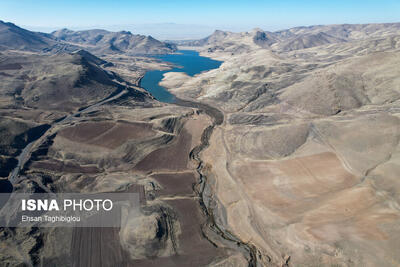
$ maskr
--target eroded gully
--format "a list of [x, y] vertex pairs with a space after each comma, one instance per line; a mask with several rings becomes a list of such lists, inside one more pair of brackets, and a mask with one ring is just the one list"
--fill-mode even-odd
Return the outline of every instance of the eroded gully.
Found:
[[[224, 115], [220, 110], [207, 104], [193, 101], [176, 98], [175, 104], [181, 106], [195, 108], [203, 112], [212, 118], [213, 123], [204, 130], [201, 137], [201, 144], [193, 148], [189, 155], [190, 159], [196, 162], [197, 166], [196, 170], [200, 178], [196, 187], [195, 188], [195, 192], [199, 197], [199, 203], [207, 219], [207, 226], [223, 240], [228, 242], [229, 247], [237, 249], [242, 253], [248, 261], [248, 267], [257, 267], [257, 256], [260, 253], [254, 245], [244, 242], [228, 231], [221, 225], [218, 225], [215, 213], [211, 203], [217, 200], [212, 196], [205, 196], [204, 192], [207, 181], [207, 177], [204, 168], [204, 163], [200, 156], [200, 153], [209, 146], [209, 141], [214, 129], [222, 124], [224, 120]], [[203, 229], [203, 234], [209, 241], [215, 245], [217, 245], [207, 233]]]

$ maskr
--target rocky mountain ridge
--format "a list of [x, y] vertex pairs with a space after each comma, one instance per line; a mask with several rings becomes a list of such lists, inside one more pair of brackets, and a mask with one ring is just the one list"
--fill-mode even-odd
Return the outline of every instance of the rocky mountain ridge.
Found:
[[397, 36], [400, 29], [400, 23], [388, 23], [384, 24], [355, 24], [321, 25], [305, 27], [297, 27], [285, 30], [277, 31], [273, 32], [267, 31], [257, 28], [249, 32], [245, 32], [239, 33], [217, 30], [211, 35], [205, 38], [199, 40], [178, 42], [184, 46], [203, 47], [207, 46], [211, 51], [228, 49], [234, 44], [237, 46], [246, 46], [250, 49], [256, 46], [280, 52], [287, 52], [324, 45], [374, 38], [381, 38], [385, 36]]
[[124, 31], [118, 32], [111, 32], [103, 30], [91, 30], [74, 32], [66, 29], [56, 31], [51, 34], [30, 31], [22, 28], [12, 23], [0, 21], [0, 50], [23, 50], [33, 52], [53, 53], [68, 52], [72, 52], [81, 49], [87, 50], [98, 55], [111, 54], [161, 54], [174, 52], [176, 49], [175, 45], [158, 41], [150, 36], [139, 35]]

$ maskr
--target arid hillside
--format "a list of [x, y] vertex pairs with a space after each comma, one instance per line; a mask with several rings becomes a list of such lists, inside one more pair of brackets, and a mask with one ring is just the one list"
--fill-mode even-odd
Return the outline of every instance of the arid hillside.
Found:
[[[126, 193], [138, 196], [139, 202], [136, 206], [125, 208], [115, 220], [123, 222], [119, 227], [87, 228], [0, 227], [0, 266], [127, 266], [218, 266], [222, 264], [245, 265], [251, 260], [250, 252], [245, 245], [232, 240], [227, 240], [217, 233], [214, 224], [202, 203], [202, 194], [204, 183], [199, 167], [202, 163], [197, 154], [206, 147], [207, 139], [203, 139], [203, 133], [209, 133], [218, 122], [207, 111], [208, 106], [190, 102], [168, 104], [159, 102], [138, 84], [145, 71], [151, 69], [167, 69], [170, 65], [140, 54], [173, 52], [175, 48], [152, 38], [124, 33], [103, 33], [116, 42], [111, 45], [118, 48], [117, 52], [109, 48], [109, 41], [91, 46], [85, 43], [73, 44], [64, 39], [25, 30], [10, 23], [0, 23], [0, 31], [0, 113], [0, 193], [11, 193], [8, 203], [1, 203], [0, 216], [5, 221], [19, 220], [19, 215], [8, 211], [20, 203], [12, 198], [19, 193], [62, 193], [69, 192], [94, 194], [103, 192]], [[81, 48], [93, 48], [95, 55]], [[82, 32], [73, 33], [87, 39]]]
[[200, 51], [202, 55], [225, 60], [219, 69], [192, 77], [179, 73], [167, 73], [161, 83], [180, 97], [200, 100], [220, 108], [224, 111], [225, 123], [216, 129], [210, 140], [210, 146], [201, 156], [208, 165], [208, 191], [216, 198], [208, 203], [219, 219], [219, 226], [236, 235], [244, 242], [254, 245], [258, 249], [260, 266], [396, 266], [400, 264], [398, 252], [400, 231], [398, 226], [400, 217], [398, 196], [400, 185], [396, 176], [399, 172], [400, 108], [400, 24], [369, 24], [365, 25], [337, 25], [301, 27], [278, 32], [265, 32], [259, 29], [244, 33], [217, 32], [204, 40], [185, 42], [186, 47]]
[[[167, 70], [171, 65], [144, 54], [175, 52], [176, 46], [128, 32], [110, 32], [102, 30], [74, 31], [63, 29], [50, 35], [25, 30], [10, 23], [0, 22], [0, 183], [2, 192], [27, 193], [80, 192], [84, 193], [121, 192], [139, 195], [140, 206], [120, 214], [123, 225], [113, 228], [0, 228], [0, 262], [6, 266], [320, 266], [400, 266], [399, 246], [400, 228], [400, 183], [397, 176], [400, 170], [400, 24], [336, 25], [301, 27], [275, 32], [258, 29], [241, 33], [219, 31], [201, 40], [180, 42], [181, 48], [198, 50], [201, 55], [224, 61], [219, 68], [192, 76], [179, 72], [167, 72], [160, 84], [178, 97], [175, 103], [161, 103], [138, 85], [146, 70]], [[2, 219], [15, 220], [14, 214], [1, 212]]]

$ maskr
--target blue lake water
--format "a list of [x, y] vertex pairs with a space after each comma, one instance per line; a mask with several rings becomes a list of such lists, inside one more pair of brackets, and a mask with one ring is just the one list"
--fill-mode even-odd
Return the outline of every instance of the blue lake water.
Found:
[[202, 72], [218, 68], [222, 63], [221, 61], [217, 61], [209, 58], [200, 56], [197, 51], [187, 50], [180, 50], [175, 54], [160, 55], [154, 56], [162, 61], [166, 61], [174, 64], [174, 68], [167, 70], [162, 71], [160, 70], [154, 70], [146, 72], [146, 73], [142, 79], [140, 85], [154, 96], [158, 101], [171, 103], [175, 101], [175, 96], [166, 89], [158, 84], [162, 79], [164, 74], [168, 72], [183, 72], [191, 76], [193, 76]]

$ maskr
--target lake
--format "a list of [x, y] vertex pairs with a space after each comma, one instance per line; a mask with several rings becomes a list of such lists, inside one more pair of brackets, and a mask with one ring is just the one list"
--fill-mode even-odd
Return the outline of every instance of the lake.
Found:
[[193, 76], [202, 72], [207, 71], [218, 68], [222, 63], [221, 61], [217, 61], [209, 58], [200, 56], [197, 51], [189, 50], [180, 50], [175, 54], [170, 54], [153, 56], [163, 61], [169, 62], [174, 64], [174, 68], [167, 70], [154, 70], [146, 72], [146, 73], [142, 79], [140, 85], [142, 87], [147, 91], [151, 93], [158, 101], [164, 102], [171, 103], [175, 101], [175, 96], [166, 89], [158, 84], [162, 79], [164, 74], [168, 72], [183, 72], [191, 76]]

